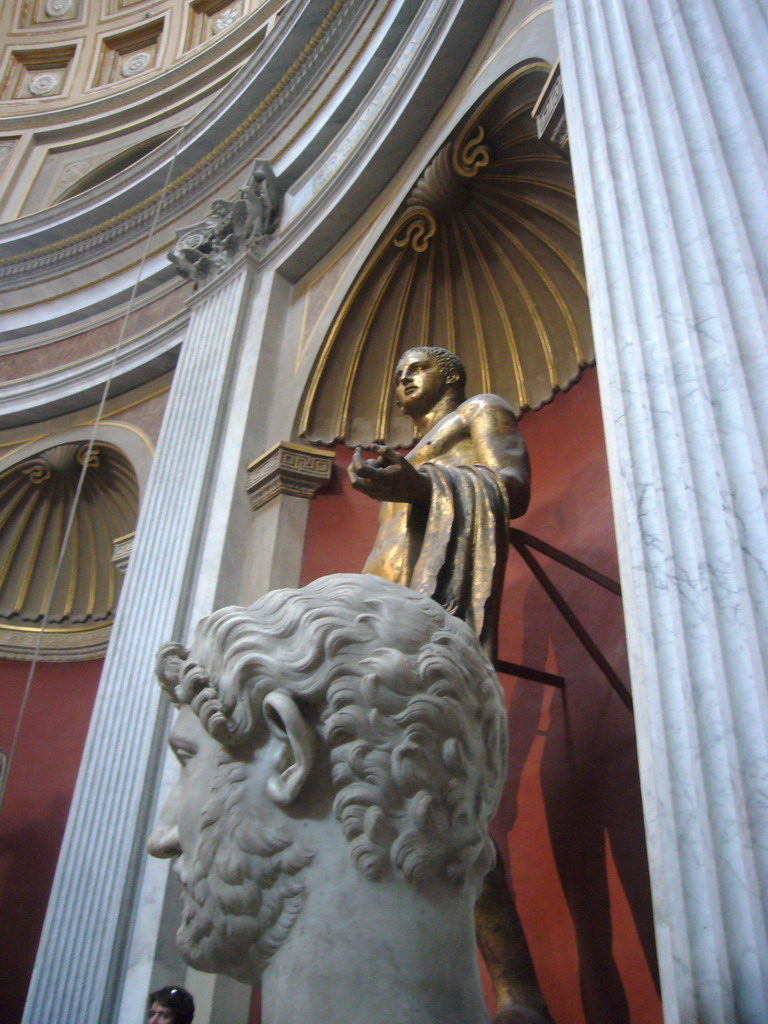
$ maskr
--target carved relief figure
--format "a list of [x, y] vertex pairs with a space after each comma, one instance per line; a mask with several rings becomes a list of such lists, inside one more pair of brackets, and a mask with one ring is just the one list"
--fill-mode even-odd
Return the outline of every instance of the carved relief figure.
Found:
[[406, 457], [383, 445], [371, 446], [378, 458], [364, 461], [358, 448], [348, 471], [353, 487], [381, 502], [379, 533], [363, 571], [387, 578], [435, 598], [448, 611], [468, 622], [491, 655], [495, 652], [498, 606], [508, 547], [508, 519], [524, 514], [529, 501], [529, 468], [526, 450], [511, 408], [500, 396], [485, 394], [466, 399], [464, 366], [454, 354], [439, 348], [414, 348], [404, 353], [397, 366], [394, 383], [398, 406], [413, 420], [418, 442]]
[[407, 1024], [479, 1024], [486, 1021], [474, 953], [473, 906], [483, 878], [495, 858], [486, 826], [497, 805], [506, 768], [506, 722], [499, 683], [473, 632], [428, 598], [374, 576], [340, 575], [318, 580], [303, 589], [272, 591], [250, 608], [225, 608], [199, 623], [190, 652], [175, 644], [165, 645], [158, 654], [158, 676], [169, 698], [180, 707], [169, 741], [180, 763], [180, 776], [162, 811], [148, 847], [155, 856], [174, 857], [183, 892], [182, 918], [177, 937], [182, 956], [193, 966], [262, 985], [264, 1024]]
[[198, 286], [227, 266], [238, 253], [246, 249], [254, 251], [276, 230], [281, 210], [282, 191], [269, 162], [257, 159], [247, 184], [238, 191], [233, 201], [217, 199], [212, 203], [211, 212], [203, 222], [180, 233], [168, 256], [180, 275]]

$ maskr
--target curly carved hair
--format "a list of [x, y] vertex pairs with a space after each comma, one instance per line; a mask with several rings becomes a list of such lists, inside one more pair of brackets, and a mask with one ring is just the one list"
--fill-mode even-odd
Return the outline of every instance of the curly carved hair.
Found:
[[496, 675], [472, 631], [429, 598], [375, 576], [338, 575], [322, 578], [301, 589], [272, 591], [250, 608], [223, 608], [199, 622], [190, 653], [177, 644], [165, 644], [158, 653], [157, 675], [173, 703], [190, 705], [210, 734], [230, 750], [267, 737], [261, 702], [270, 691], [282, 689], [297, 701], [330, 751], [335, 813], [350, 844], [353, 863], [371, 881], [393, 871], [414, 882], [440, 877], [457, 883], [469, 878], [479, 883], [495, 859], [486, 826], [498, 803], [506, 768], [506, 728], [503, 699]]

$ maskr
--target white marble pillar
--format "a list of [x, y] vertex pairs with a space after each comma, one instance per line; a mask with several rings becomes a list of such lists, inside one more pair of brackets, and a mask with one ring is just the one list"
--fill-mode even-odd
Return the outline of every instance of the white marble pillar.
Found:
[[768, 689], [768, 530], [766, 521], [768, 414], [768, 59], [768, 20], [764, 5], [748, 0], [556, 0], [555, 10], [574, 174], [587, 270], [615, 507], [666, 1024], [765, 1024], [768, 1003]]
[[229, 410], [240, 337], [239, 320], [254, 264], [246, 257], [205, 288], [192, 303], [190, 323], [178, 363], [93, 715], [24, 1015], [24, 1024], [59, 1024], [82, 1021], [103, 1024], [114, 1019], [137, 890], [144, 862], [148, 817], [153, 809], [158, 763], [165, 750], [161, 741], [168, 705], [154, 681], [154, 654], [161, 642], [185, 633], [189, 585], [198, 568], [201, 526], [210, 510], [222, 421]]

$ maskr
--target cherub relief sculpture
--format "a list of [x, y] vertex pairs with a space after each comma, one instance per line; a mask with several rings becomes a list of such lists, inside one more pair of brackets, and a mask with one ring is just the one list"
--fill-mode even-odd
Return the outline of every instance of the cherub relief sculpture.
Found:
[[216, 200], [212, 203], [211, 212], [203, 222], [186, 229], [178, 237], [168, 256], [180, 275], [198, 285], [213, 276], [241, 251], [255, 247], [276, 230], [281, 208], [282, 191], [269, 163], [263, 160], [257, 160], [247, 184], [239, 190], [233, 200]]
[[476, 965], [472, 910], [483, 878], [496, 856], [486, 826], [498, 803], [506, 767], [506, 725], [503, 698], [494, 672], [472, 631], [429, 598], [375, 576], [340, 575], [323, 578], [302, 589], [273, 591], [249, 608], [222, 608], [199, 623], [190, 650], [168, 643], [158, 653], [157, 672], [163, 688], [179, 710], [169, 741], [180, 763], [179, 779], [162, 810], [148, 847], [155, 856], [175, 858], [184, 898], [177, 939], [182, 956], [193, 966], [262, 985], [263, 1024], [480, 1024], [487, 1021]]

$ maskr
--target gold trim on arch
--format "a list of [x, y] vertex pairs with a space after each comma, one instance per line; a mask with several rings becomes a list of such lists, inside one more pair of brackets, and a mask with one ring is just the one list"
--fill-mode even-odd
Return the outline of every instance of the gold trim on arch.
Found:
[[328, 331], [307, 386], [298, 424], [299, 434], [315, 443], [369, 444], [374, 441], [405, 445], [411, 442], [410, 424], [397, 414], [391, 396], [391, 377], [399, 353], [414, 345], [439, 345], [456, 350], [467, 366], [469, 393], [493, 391], [506, 398], [518, 414], [548, 402], [557, 391], [569, 387], [594, 357], [573, 183], [567, 155], [538, 138], [531, 112], [550, 70], [544, 62], [534, 61], [508, 72], [488, 91], [432, 159], [349, 288]]
[[[61, 648], [61, 637], [66, 637], [66, 659], [96, 656], [90, 644], [81, 635], [101, 630], [105, 644], [115, 610], [121, 581], [112, 559], [114, 539], [134, 530], [138, 512], [138, 480], [125, 454], [114, 444], [98, 440], [92, 447], [83, 439], [63, 442], [20, 458], [0, 470], [0, 657], [26, 657], [29, 652], [24, 636], [43, 636], [41, 650], [46, 660]], [[88, 470], [81, 486], [79, 482], [86, 457]], [[67, 524], [71, 522], [66, 549], [62, 550]], [[19, 636], [19, 645], [14, 645], [13, 636]]]

